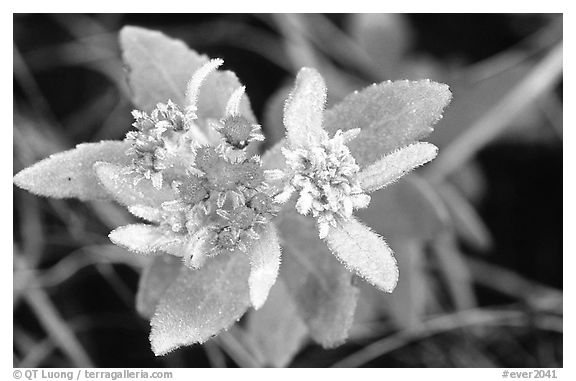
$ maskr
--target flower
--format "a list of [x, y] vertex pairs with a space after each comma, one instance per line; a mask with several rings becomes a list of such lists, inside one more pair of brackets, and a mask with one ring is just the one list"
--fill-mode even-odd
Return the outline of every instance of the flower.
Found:
[[286, 103], [284, 121], [288, 141], [282, 149], [285, 160], [286, 168], [274, 170], [274, 178], [283, 180], [284, 188], [275, 198], [278, 202], [287, 202], [293, 193], [297, 193], [296, 211], [303, 215], [311, 215], [316, 220], [320, 238], [325, 240], [333, 254], [349, 268], [378, 288], [391, 293], [397, 284], [398, 270], [392, 251], [382, 238], [354, 218], [352, 210], [367, 207], [370, 201], [369, 193], [385, 187], [413, 169], [430, 161], [437, 155], [437, 148], [429, 143], [414, 143], [388, 154], [363, 169], [359, 166], [347, 145], [361, 133], [361, 128], [354, 128], [346, 131], [338, 130], [331, 138], [322, 125], [326, 91], [323, 78], [312, 68], [303, 68], [298, 74], [295, 87]]
[[[182, 258], [184, 265], [192, 269], [200, 269], [210, 258], [223, 253], [254, 256], [252, 248], [263, 232], [272, 235], [271, 242], [277, 242], [271, 220], [278, 212], [279, 206], [272, 197], [260, 159], [256, 154], [248, 157], [247, 149], [250, 142], [262, 139], [257, 126], [241, 115], [239, 107], [245, 88], [241, 86], [229, 99], [226, 111], [217, 130], [222, 136], [217, 146], [200, 144], [189, 131], [197, 129], [197, 103], [200, 93], [200, 87], [210, 73], [218, 68], [224, 61], [215, 58], [197, 70], [187, 86], [188, 102], [183, 111], [170, 100], [165, 104], [159, 103], [149, 116], [138, 109], [133, 112], [136, 130], [128, 133], [126, 139], [132, 146], [126, 151], [132, 158], [132, 165], [120, 170], [120, 175], [135, 174], [135, 180], [127, 188], [136, 186], [143, 180], [151, 180], [152, 193], [166, 193], [167, 197], [154, 205], [132, 203], [128, 206], [129, 212], [149, 223], [123, 226], [112, 231], [109, 236], [112, 242], [131, 251], [144, 254], [160, 251]], [[276, 277], [279, 265], [279, 245], [270, 246], [269, 261], [265, 261], [269, 274], [263, 277], [258, 275], [258, 268], [254, 269], [251, 283], [253, 307], [258, 308], [264, 303], [266, 296]], [[96, 163], [95, 170], [105, 187], [124, 182], [125, 178], [114, 177], [115, 170], [107, 163]], [[123, 194], [130, 189], [122, 189]]]
[[287, 200], [294, 191], [298, 191], [299, 195], [296, 207], [299, 213], [306, 215], [311, 212], [313, 217], [318, 220], [320, 238], [326, 238], [330, 226], [335, 226], [338, 219], [348, 219], [352, 217], [353, 209], [366, 207], [370, 201], [370, 197], [362, 190], [358, 178], [359, 167], [356, 163], [345, 143], [351, 140], [358, 135], [361, 129], [353, 129], [343, 133], [340, 129], [332, 139], [328, 138], [327, 134], [314, 146], [309, 149], [298, 148], [291, 150], [284, 148], [282, 150], [292, 174], [288, 183], [284, 190], [277, 198], [280, 202]]

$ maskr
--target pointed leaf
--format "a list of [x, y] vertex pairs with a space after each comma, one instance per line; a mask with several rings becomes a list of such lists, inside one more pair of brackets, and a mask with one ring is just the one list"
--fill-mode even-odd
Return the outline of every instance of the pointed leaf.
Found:
[[159, 302], [161, 297], [176, 278], [182, 267], [182, 261], [178, 258], [168, 255], [153, 257], [149, 265], [145, 268], [140, 278], [136, 298], [136, 309], [142, 316], [151, 319]]
[[107, 190], [112, 197], [121, 204], [129, 206], [137, 205], [142, 206], [148, 206], [154, 208], [159, 208], [164, 201], [171, 201], [177, 198], [175, 191], [169, 186], [168, 182], [164, 182], [162, 189], [156, 189], [150, 180], [143, 179], [134, 185], [136, 179], [142, 176], [136, 173], [129, 173], [129, 168], [113, 164], [102, 162], [97, 162], [94, 166], [94, 171], [103, 188]]
[[353, 219], [348, 220], [350, 221], [341, 222], [338, 227], [331, 227], [326, 240], [330, 248], [336, 257], [347, 267], [381, 290], [388, 292], [392, 292], [397, 284], [398, 278], [398, 269], [396, 261], [391, 250], [383, 239], [364, 225]]
[[326, 86], [322, 77], [315, 69], [309, 68], [302, 68], [297, 75], [295, 85], [286, 102], [284, 112], [284, 124], [286, 128], [287, 141], [292, 148], [305, 147], [312, 143], [320, 141], [326, 134], [322, 128], [323, 113], [326, 101]]
[[415, 143], [397, 150], [388, 154], [379, 160], [362, 170], [359, 174], [359, 179], [362, 189], [367, 192], [372, 192], [382, 188], [391, 183], [418, 167], [430, 161], [436, 157], [438, 149], [433, 145], [429, 143]]
[[284, 250], [281, 276], [297, 305], [299, 312], [306, 323], [313, 339], [325, 347], [333, 347], [342, 343], [348, 336], [349, 330], [352, 324], [358, 295], [357, 289], [352, 284], [352, 274], [334, 258], [323, 241], [319, 239], [314, 220], [291, 211], [283, 213], [277, 224], [280, 231], [282, 246]]
[[151, 322], [152, 329], [150, 337], [153, 351], [157, 356], [166, 354], [182, 346], [204, 342], [224, 329], [228, 328], [242, 316], [250, 306], [248, 287], [248, 279], [250, 271], [250, 264], [245, 256], [221, 254], [209, 260], [201, 270], [193, 270], [183, 267], [177, 279], [164, 294]]
[[112, 231], [109, 235], [110, 240], [115, 244], [125, 248], [133, 252], [141, 254], [153, 254], [157, 251], [165, 251], [171, 253], [178, 253], [181, 246], [180, 237], [156, 226], [143, 224], [133, 224], [120, 227]]
[[264, 303], [272, 286], [273, 286], [277, 278], [280, 265], [280, 247], [276, 230], [271, 223], [260, 234], [260, 236], [250, 248], [248, 254], [251, 264], [251, 271], [249, 279], [250, 295], [251, 302], [255, 309], [259, 309]]
[[98, 143], [92, 143], [80, 144], [73, 149], [55, 154], [23, 170], [14, 176], [14, 183], [20, 187], [38, 195], [57, 198], [78, 198], [82, 200], [110, 199], [109, 194], [100, 186], [92, 168], [93, 164], [98, 161], [107, 161], [123, 165], [129, 163], [131, 159], [124, 153], [128, 147], [127, 143], [116, 141], [103, 141]]
[[[132, 100], [136, 106], [145, 111], [151, 111], [158, 102], [165, 102], [170, 99], [182, 107], [186, 107], [185, 94], [187, 85], [194, 72], [209, 61], [208, 57], [188, 48], [182, 41], [171, 38], [159, 32], [132, 26], [127, 26], [120, 31], [120, 42], [123, 53], [123, 59], [129, 70], [128, 78], [133, 94]], [[218, 119], [223, 118], [227, 101], [234, 90], [241, 86], [235, 74], [228, 71], [218, 71], [210, 75], [203, 84], [200, 91], [197, 114], [200, 119], [214, 118]], [[246, 96], [241, 103], [241, 113], [251, 120], [255, 120]]]
[[307, 335], [307, 328], [299, 313], [295, 302], [282, 281], [278, 280], [274, 285], [266, 302], [260, 310], [254, 311], [249, 315], [245, 330], [250, 338], [249, 344], [265, 366], [284, 367], [288, 365], [301, 347]]
[[362, 131], [358, 137], [349, 143], [349, 147], [358, 164], [362, 167], [370, 164], [396, 149], [425, 137], [433, 130], [432, 126], [441, 118], [444, 107], [448, 104], [451, 98], [451, 93], [447, 85], [425, 80], [419, 81], [405, 81], [385, 82], [368, 87], [359, 92], [348, 95], [344, 100], [324, 113], [324, 127], [331, 135], [339, 129], [344, 130], [361, 127]]
[[154, 222], [159, 223], [161, 220], [161, 210], [153, 207], [141, 205], [133, 205], [128, 207], [129, 212], [135, 216], [143, 219], [150, 222]]

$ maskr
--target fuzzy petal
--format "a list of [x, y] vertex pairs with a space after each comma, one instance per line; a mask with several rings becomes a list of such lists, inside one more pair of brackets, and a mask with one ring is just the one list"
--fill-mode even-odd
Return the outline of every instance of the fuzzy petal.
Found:
[[221, 254], [209, 260], [201, 270], [193, 270], [183, 267], [178, 277], [164, 294], [151, 321], [151, 332], [150, 339], [154, 353], [158, 356], [166, 354], [180, 347], [204, 342], [224, 329], [228, 328], [238, 320], [250, 306], [249, 292], [247, 287], [250, 270], [250, 263], [244, 255], [233, 255]]
[[359, 275], [378, 288], [389, 293], [393, 291], [398, 281], [398, 269], [396, 261], [391, 250], [382, 238], [370, 230], [364, 225], [353, 219], [348, 221], [342, 222], [336, 227], [331, 227], [326, 240], [331, 250], [334, 254], [345, 266]]
[[347, 130], [360, 127], [362, 131], [358, 137], [349, 143], [350, 150], [360, 167], [364, 167], [373, 163], [385, 155], [399, 148], [407, 145], [425, 137], [433, 131], [432, 126], [441, 119], [443, 111], [451, 99], [451, 93], [447, 85], [426, 80], [418, 81], [389, 81], [367, 87], [361, 91], [349, 95], [336, 105], [324, 113], [324, 127], [329, 134], [333, 134], [338, 130]]
[[186, 92], [186, 110], [195, 113], [197, 110], [197, 104], [201, 87], [203, 83], [210, 74], [218, 69], [223, 63], [223, 59], [212, 59], [207, 63], [201, 66], [199, 69], [195, 71], [187, 85]]
[[109, 235], [110, 240], [115, 244], [137, 253], [142, 254], [154, 254], [157, 250], [173, 251], [172, 248], [179, 245], [179, 237], [155, 226], [143, 224], [133, 224], [120, 227], [112, 231]]
[[129, 212], [135, 216], [141, 218], [150, 222], [160, 222], [161, 216], [161, 212], [159, 209], [147, 206], [141, 205], [134, 205], [128, 207]]
[[302, 68], [297, 75], [295, 86], [286, 102], [284, 112], [284, 124], [286, 128], [288, 143], [292, 148], [303, 147], [307, 147], [311, 144], [317, 143], [328, 135], [322, 128], [323, 113], [326, 101], [326, 86], [322, 77], [315, 69], [309, 68]]
[[438, 151], [437, 147], [432, 144], [419, 142], [402, 148], [391, 153], [367, 167], [359, 173], [359, 179], [361, 187], [366, 192], [373, 192], [386, 186], [418, 167], [430, 161], [436, 157]]
[[240, 113], [240, 106], [242, 98], [245, 93], [245, 86], [241, 86], [236, 90], [234, 92], [230, 97], [227, 103], [226, 108], [225, 115], [228, 117], [235, 116]]
[[128, 164], [131, 160], [125, 153], [130, 144], [118, 141], [103, 141], [98, 143], [92, 143], [80, 144], [73, 149], [55, 154], [21, 171], [14, 176], [14, 183], [20, 187], [38, 195], [57, 198], [76, 198], [84, 200], [110, 199], [110, 195], [99, 185], [98, 180], [92, 170], [93, 163], [100, 161], [106, 161], [122, 165]]
[[266, 228], [260, 234], [260, 238], [256, 240], [249, 250], [248, 254], [251, 264], [251, 271], [249, 279], [250, 295], [251, 302], [255, 309], [259, 309], [263, 305], [267, 298], [271, 288], [274, 284], [277, 278], [280, 264], [280, 247], [276, 230], [272, 224], [268, 224]]
[[166, 182], [161, 189], [155, 189], [151, 181], [144, 179], [134, 184], [139, 175], [135, 173], [128, 173], [128, 168], [104, 162], [97, 162], [94, 166], [94, 170], [102, 186], [120, 203], [128, 206], [135, 205], [150, 206], [148, 207], [159, 208], [163, 202], [171, 201], [177, 198], [175, 191]]

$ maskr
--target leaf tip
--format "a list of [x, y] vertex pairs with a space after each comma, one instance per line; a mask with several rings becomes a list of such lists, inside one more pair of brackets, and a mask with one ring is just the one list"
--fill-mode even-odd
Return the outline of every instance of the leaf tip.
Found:
[[29, 167], [22, 170], [15, 175], [13, 177], [13, 183], [18, 187], [25, 190], [31, 191], [32, 184], [32, 180], [31, 171], [32, 167]]

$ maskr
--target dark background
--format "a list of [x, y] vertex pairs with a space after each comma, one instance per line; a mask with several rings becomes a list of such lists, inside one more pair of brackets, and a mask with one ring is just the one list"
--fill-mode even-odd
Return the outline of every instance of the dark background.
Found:
[[[522, 115], [505, 133], [482, 148], [471, 163], [463, 163], [460, 173], [449, 179], [460, 189], [487, 230], [488, 245], [460, 238], [457, 245], [465, 258], [491, 266], [471, 271], [502, 285], [499, 290], [480, 281], [474, 285], [478, 306], [514, 305], [526, 314], [526, 322], [515, 327], [476, 327], [468, 330], [456, 329], [409, 342], [366, 365], [404, 367], [562, 367], [562, 87], [561, 82], [539, 98], [539, 115]], [[282, 16], [233, 14], [181, 15], [14, 15], [14, 173], [44, 157], [83, 142], [122, 138], [130, 128], [130, 105], [115, 33], [124, 25], [137, 25], [156, 29], [183, 40], [195, 50], [225, 59], [225, 68], [235, 71], [247, 88], [253, 109], [272, 141], [276, 135], [265, 122], [270, 118], [268, 100], [283, 86], [290, 83], [298, 66], [302, 66], [298, 54], [291, 54], [285, 42], [295, 36], [282, 26]], [[138, 316], [132, 305], [138, 282], [138, 264], [128, 256], [116, 256], [112, 249], [103, 256], [99, 249], [108, 244], [107, 234], [112, 226], [129, 217], [117, 208], [98, 208], [73, 200], [40, 199], [14, 187], [14, 366], [64, 367], [75, 365], [53, 338], [68, 333], [76, 337], [96, 367], [202, 367], [215, 365], [210, 353], [200, 346], [182, 349], [164, 358], [154, 358], [148, 344], [149, 323]], [[520, 14], [422, 14], [395, 16], [390, 39], [382, 39], [382, 51], [402, 51], [402, 63], [419, 63], [422, 72], [443, 79], [461, 78], [482, 63], [507, 53], [524, 54], [523, 64], [536, 65], [562, 37], [562, 15]], [[296, 358], [292, 366], [315, 367], [329, 366], [379, 336], [326, 351], [310, 343]], [[348, 62], [320, 51], [337, 73], [350, 73], [357, 88], [374, 81], [419, 76], [401, 70], [398, 62], [388, 70], [389, 76], [367, 75], [352, 57]], [[347, 35], [353, 36], [353, 15], [332, 15], [318, 16]], [[449, 146], [458, 136], [459, 131], [444, 134], [440, 146]], [[494, 91], [472, 97], [480, 109]], [[524, 78], [511, 73], [505, 86], [513, 86]], [[530, 302], [535, 295], [552, 304]], [[227, 366], [236, 366], [233, 360], [224, 355]], [[547, 324], [537, 323], [544, 312]], [[443, 121], [436, 128], [441, 132]]]

